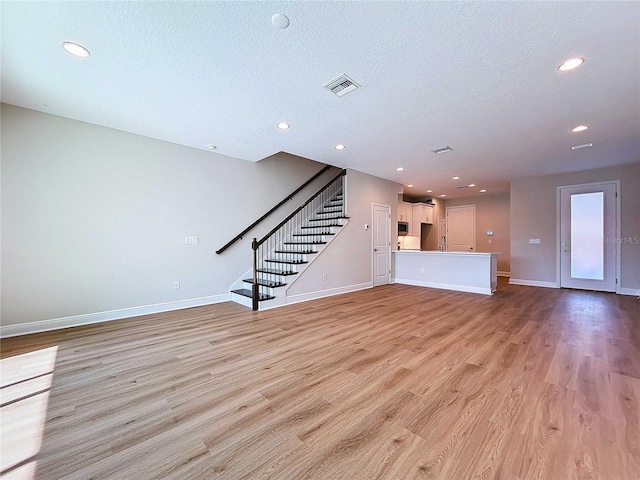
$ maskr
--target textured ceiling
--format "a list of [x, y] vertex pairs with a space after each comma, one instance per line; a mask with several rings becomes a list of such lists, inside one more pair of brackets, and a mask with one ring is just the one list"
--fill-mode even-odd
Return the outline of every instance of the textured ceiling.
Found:
[[[478, 188], [504, 192], [512, 178], [594, 168], [640, 161], [640, 2], [181, 2], [1, 2], [2, 41], [2, 102], [203, 149], [209, 144], [217, 145], [216, 153], [256, 161], [280, 151], [362, 171], [406, 184], [414, 183], [413, 194], [425, 193], [428, 188], [450, 197], [477, 193]], [[344, 72], [363, 86], [341, 98], [322, 88], [323, 84]], [[63, 41], [78, 41], [91, 51], [91, 58], [83, 60], [69, 56], [60, 48]], [[555, 67], [571, 56], [585, 57], [586, 63], [574, 72], [559, 73]], [[274, 29], [270, 20], [273, 13], [285, 13], [292, 22], [287, 30]], [[450, 144], [455, 151], [438, 157], [429, 150]], [[592, 128], [580, 134], [571, 133], [570, 128], [585, 122]], [[594, 148], [572, 151], [570, 146], [593, 141]], [[474, 182], [477, 189], [457, 190], [454, 186]], [[278, 130], [275, 125], [284, 120], [292, 125], [288, 131]], [[338, 142], [347, 145], [343, 152], [333, 149]]]

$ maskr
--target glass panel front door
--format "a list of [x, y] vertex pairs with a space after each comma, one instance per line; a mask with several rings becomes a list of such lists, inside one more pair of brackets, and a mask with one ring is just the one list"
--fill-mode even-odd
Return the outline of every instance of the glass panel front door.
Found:
[[571, 238], [570, 242], [571, 262], [571, 277], [581, 279], [604, 280], [604, 196], [603, 192], [576, 194], [571, 195]]

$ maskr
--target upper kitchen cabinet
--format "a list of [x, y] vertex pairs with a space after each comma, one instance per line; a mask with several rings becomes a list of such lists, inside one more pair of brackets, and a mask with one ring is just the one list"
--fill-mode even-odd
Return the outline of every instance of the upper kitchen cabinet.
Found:
[[431, 224], [433, 223], [433, 206], [424, 204], [415, 204], [413, 207], [413, 216], [414, 222], [420, 224], [420, 223]]
[[404, 202], [398, 202], [398, 222], [406, 222], [410, 224], [413, 223], [413, 212], [412, 205]]

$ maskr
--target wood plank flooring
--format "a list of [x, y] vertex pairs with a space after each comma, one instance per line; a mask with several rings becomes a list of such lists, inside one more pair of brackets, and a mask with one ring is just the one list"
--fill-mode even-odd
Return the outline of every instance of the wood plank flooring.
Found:
[[509, 286], [502, 280], [494, 297], [397, 285], [391, 285], [257, 313], [236, 304], [228, 303], [1, 340], [2, 408], [2, 478], [28, 479], [410, 479], [639, 479], [640, 471], [640, 299], [592, 292]]

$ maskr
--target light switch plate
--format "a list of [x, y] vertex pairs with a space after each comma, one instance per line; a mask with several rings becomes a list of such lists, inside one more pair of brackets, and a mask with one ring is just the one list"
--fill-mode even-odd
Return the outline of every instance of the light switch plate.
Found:
[[529, 244], [539, 244], [541, 243], [540, 239], [529, 239]]
[[199, 237], [195, 236], [191, 236], [189, 237], [185, 237], [185, 244], [192, 245], [199, 244]]

